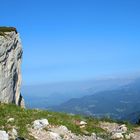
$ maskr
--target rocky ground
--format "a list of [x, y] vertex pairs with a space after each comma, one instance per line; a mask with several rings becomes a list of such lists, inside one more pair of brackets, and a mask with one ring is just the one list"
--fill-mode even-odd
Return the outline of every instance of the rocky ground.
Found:
[[[85, 136], [87, 135], [80, 136], [82, 135], [77, 135], [73, 133], [69, 130], [68, 129], [66, 126], [56, 126], [47, 124], [47, 120], [46, 120], [46, 124], [42, 122], [45, 121], [45, 120], [38, 120], [33, 123], [33, 127], [29, 129], [30, 132], [32, 136], [36, 138], [37, 140], [41, 140], [39, 139], [42, 138], [42, 140], [102, 140], [102, 138], [97, 137], [95, 133], [92, 133], [91, 136]], [[86, 123], [82, 125], [79, 125], [81, 126], [85, 127], [84, 126]], [[44, 125], [44, 126], [42, 125], [43, 123]], [[43, 129], [44, 128], [46, 129]]]
[[[91, 135], [88, 135], [88, 133], [84, 135], [77, 135], [71, 132], [66, 126], [62, 125], [58, 126], [49, 124], [48, 120], [46, 119], [42, 119], [38, 120], [34, 120], [36, 121], [32, 122], [32, 125], [27, 125], [28, 131], [30, 136], [32, 136], [32, 139], [39, 140], [140, 140], [140, 127], [137, 127], [133, 132], [129, 132], [127, 127], [125, 124], [121, 124], [106, 122], [100, 122], [100, 127], [105, 130], [108, 134], [108, 137], [104, 138], [102, 138], [96, 135], [96, 133], [92, 133]], [[0, 130], [0, 140], [24, 140], [26, 139], [22, 137], [18, 137], [18, 133], [15, 126], [10, 131], [6, 132], [7, 131]], [[83, 121], [82, 121], [78, 124], [81, 129], [85, 129], [83, 128], [86, 127], [87, 123]], [[10, 123], [15, 121], [14, 118], [9, 118], [6, 123]]]

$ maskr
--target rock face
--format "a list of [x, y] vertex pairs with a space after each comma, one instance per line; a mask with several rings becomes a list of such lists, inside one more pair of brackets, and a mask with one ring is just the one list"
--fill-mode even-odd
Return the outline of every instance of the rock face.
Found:
[[22, 50], [20, 38], [18, 33], [16, 32], [18, 31], [10, 31], [8, 32], [4, 32], [4, 36], [0, 34], [0, 102], [5, 103], [13, 103], [20, 106], [24, 106], [24, 101], [22, 97], [20, 92], [21, 80], [21, 72], [20, 65], [21, 67]]

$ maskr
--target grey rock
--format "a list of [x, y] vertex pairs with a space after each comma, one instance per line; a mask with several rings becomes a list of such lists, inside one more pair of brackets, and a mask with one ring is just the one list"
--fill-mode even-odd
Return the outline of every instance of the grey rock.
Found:
[[94, 132], [91, 136], [81, 135], [77, 135], [73, 133], [69, 130], [68, 130], [66, 126], [53, 126], [49, 125], [49, 127], [51, 128], [47, 129], [47, 131], [43, 129], [32, 129], [34, 128], [29, 129], [30, 134], [37, 140], [104, 140], [101, 138], [97, 137], [95, 133]]
[[47, 119], [42, 119], [40, 120], [35, 120], [33, 123], [33, 128], [36, 129], [42, 129], [49, 125], [49, 123]]
[[6, 131], [4, 131], [0, 130], [0, 140], [8, 140], [9, 138], [8, 133], [7, 135]]
[[13, 129], [8, 131], [9, 139], [15, 139], [16, 138], [18, 134], [16, 129], [14, 127]]
[[13, 128], [12, 130], [12, 134], [15, 136], [17, 136], [18, 135], [17, 130]]
[[87, 125], [87, 123], [83, 121], [82, 122], [81, 120], [80, 125]]
[[9, 123], [10, 122], [14, 122], [14, 118], [10, 118], [6, 121]]
[[124, 137], [122, 134], [123, 133], [114, 133], [111, 137], [112, 140], [121, 139], [125, 138]]
[[49, 129], [51, 131], [60, 135], [64, 135], [68, 133], [69, 133], [69, 131], [66, 126], [61, 125], [61, 126]]
[[13, 103], [20, 106], [24, 106], [24, 101], [22, 97], [20, 92], [21, 82], [21, 70], [20, 68], [22, 56], [22, 48], [20, 39], [19, 34], [13, 31], [12, 32], [8, 32], [6, 37], [2, 36], [0, 36], [0, 102], [5, 103]]
[[131, 135], [130, 134], [126, 134], [125, 137], [126, 140], [130, 140], [131, 139]]
[[52, 132], [48, 132], [51, 138], [51, 139], [56, 140], [62, 140], [62, 139], [59, 134]]
[[118, 131], [119, 131], [124, 134], [125, 133], [127, 132], [127, 128], [125, 124], [121, 125], [120, 125], [118, 129]]

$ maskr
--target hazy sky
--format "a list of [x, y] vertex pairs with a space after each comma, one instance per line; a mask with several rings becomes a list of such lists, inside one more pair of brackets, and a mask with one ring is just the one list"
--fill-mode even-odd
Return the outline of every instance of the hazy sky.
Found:
[[22, 39], [23, 49], [24, 52], [22, 69], [23, 73], [23, 84], [35, 84], [48, 82], [90, 79], [96, 77], [103, 77], [106, 75], [110, 75], [114, 76], [132, 73], [139, 73], [140, 69], [140, 0], [0, 0], [1, 9], [0, 10], [0, 25], [17, 27]]

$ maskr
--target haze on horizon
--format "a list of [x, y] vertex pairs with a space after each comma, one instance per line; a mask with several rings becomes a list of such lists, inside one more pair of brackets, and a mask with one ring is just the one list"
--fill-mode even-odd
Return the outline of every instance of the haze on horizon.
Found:
[[23, 58], [23, 64], [22, 68], [23, 72], [23, 84], [37, 84], [53, 82], [71, 81], [105, 77], [109, 76], [114, 77], [125, 75], [139, 75], [140, 69], [140, 62], [139, 64], [140, 56], [140, 17], [139, 19], [140, 11], [140, 0], [97, 0], [58, 0], [53, 0], [49, 1], [43, 0], [21, 0], [20, 2], [17, 0], [12, 1], [6, 0], [1, 0], [1, 19], [0, 26], [13, 26], [17, 28], [20, 34], [22, 40], [24, 53]]

